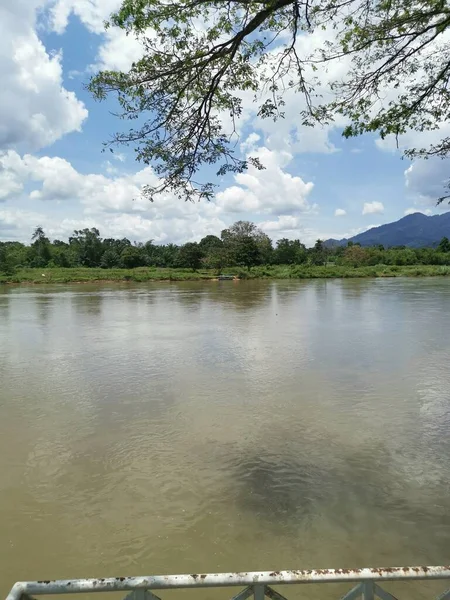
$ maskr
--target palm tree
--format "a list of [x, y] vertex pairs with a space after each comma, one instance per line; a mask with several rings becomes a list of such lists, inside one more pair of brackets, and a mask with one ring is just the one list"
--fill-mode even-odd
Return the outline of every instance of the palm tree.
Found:
[[32, 238], [30, 238], [34, 241], [37, 241], [41, 242], [42, 241], [46, 238], [45, 233], [42, 227], [41, 226], [37, 226], [33, 233]]

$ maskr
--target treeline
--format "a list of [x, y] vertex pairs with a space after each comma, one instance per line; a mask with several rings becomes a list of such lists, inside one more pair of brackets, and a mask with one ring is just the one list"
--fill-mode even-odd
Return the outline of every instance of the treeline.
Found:
[[180, 246], [173, 244], [156, 244], [150, 241], [143, 243], [133, 243], [127, 239], [102, 238], [99, 231], [94, 228], [74, 231], [68, 242], [58, 240], [50, 241], [41, 227], [36, 227], [29, 246], [18, 242], [0, 242], [0, 272], [9, 274], [20, 268], [71, 267], [132, 268], [140, 267], [187, 268], [194, 270], [209, 268], [219, 272], [225, 267], [241, 267], [248, 268], [259, 265], [300, 265], [304, 264], [320, 266], [331, 264], [354, 267], [384, 265], [450, 265], [450, 240], [443, 238], [436, 249], [430, 248], [413, 249], [404, 247], [386, 248], [379, 246], [366, 248], [351, 242], [345, 247], [328, 248], [318, 239], [313, 248], [308, 248], [298, 240], [280, 239], [274, 245], [270, 238], [253, 223], [245, 221], [239, 221], [221, 232], [221, 236], [208, 235], [199, 242], [190, 242]]

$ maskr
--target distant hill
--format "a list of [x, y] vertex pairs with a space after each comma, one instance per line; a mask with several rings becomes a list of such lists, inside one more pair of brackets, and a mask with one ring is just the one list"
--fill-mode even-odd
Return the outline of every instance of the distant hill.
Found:
[[415, 248], [420, 247], [436, 247], [444, 236], [450, 238], [450, 211], [440, 215], [427, 216], [421, 213], [416, 213], [406, 216], [395, 222], [372, 228], [369, 230], [347, 239], [338, 240], [330, 239], [324, 242], [325, 246], [330, 247], [343, 245], [347, 245], [348, 241], [357, 242], [364, 246], [372, 246], [381, 244], [385, 247], [398, 246], [403, 246]]

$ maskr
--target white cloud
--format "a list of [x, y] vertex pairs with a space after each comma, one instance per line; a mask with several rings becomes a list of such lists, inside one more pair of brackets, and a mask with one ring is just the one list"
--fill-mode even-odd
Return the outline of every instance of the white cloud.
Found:
[[[99, 227], [103, 235], [118, 236], [126, 235], [134, 239], [154, 239], [159, 242], [171, 241], [178, 242], [201, 238], [209, 233], [219, 234], [226, 225], [221, 208], [212, 202], [193, 203], [183, 202], [171, 195], [158, 196], [153, 203], [140, 194], [143, 185], [157, 183], [157, 178], [149, 166], [133, 174], [118, 175], [114, 172], [108, 175], [96, 173], [81, 174], [66, 160], [59, 157], [37, 157], [30, 155], [21, 156], [12, 150], [0, 156], [0, 192], [5, 200], [10, 199], [35, 202], [46, 208], [46, 214], [19, 211], [3, 213], [8, 216], [8, 223], [21, 233], [23, 239], [29, 239], [29, 229], [41, 222], [53, 237], [68, 237], [75, 227], [73, 219], [65, 218], [58, 222], [51, 203], [64, 204], [73, 212], [80, 214], [77, 227]], [[0, 236], [8, 238], [3, 229]], [[24, 189], [32, 189], [25, 195]]]
[[265, 147], [261, 147], [250, 153], [259, 159], [266, 169], [260, 171], [251, 165], [246, 173], [236, 174], [235, 179], [236, 185], [231, 186], [217, 194], [217, 205], [227, 212], [237, 213], [256, 212], [260, 213], [285, 215], [294, 212], [309, 212], [317, 210], [317, 205], [309, 203], [308, 197], [314, 186], [312, 182], [305, 183], [300, 177], [289, 174], [284, 169], [292, 160], [292, 155], [285, 151], [272, 151]]
[[[450, 179], [450, 159], [431, 158], [427, 160], [416, 160], [404, 171], [405, 183], [407, 190], [417, 204], [422, 205], [436, 206], [437, 199], [449, 191], [446, 186]], [[447, 205], [444, 203], [440, 205], [444, 209]]]
[[114, 27], [104, 30], [104, 21], [108, 19], [112, 13], [120, 8], [123, 0], [57, 0], [50, 12], [52, 29], [60, 34], [64, 32], [68, 24], [70, 15], [74, 14], [83, 24], [91, 32], [102, 36], [102, 41], [99, 47], [95, 64], [90, 66], [90, 69], [119, 70], [125, 71], [129, 69], [133, 61], [137, 60], [143, 55], [143, 45], [133, 36], [127, 36], [124, 30]]
[[102, 33], [104, 29], [104, 21], [115, 11], [120, 8], [123, 0], [56, 0], [51, 8], [50, 13], [52, 27], [55, 32], [62, 34], [65, 30], [69, 22], [69, 18], [72, 13], [77, 16], [84, 25], [93, 33]]
[[[41, 187], [32, 191], [29, 197], [33, 199], [52, 200], [66, 200], [77, 196], [79, 192], [79, 175], [67, 160], [57, 157], [52, 158], [45, 156], [40, 158], [27, 154], [22, 157], [15, 151], [10, 150], [0, 156], [0, 189], [4, 189], [4, 199], [18, 195], [27, 181], [43, 183]], [[9, 181], [9, 195], [5, 195], [8, 188]]]
[[104, 168], [108, 175], [115, 175], [120, 171], [109, 161], [105, 161], [104, 165], [103, 163]]
[[363, 206], [362, 214], [364, 215], [371, 214], [383, 214], [384, 210], [384, 206], [381, 202], [377, 201], [372, 201], [374, 202], [365, 202]]
[[225, 228], [226, 224], [218, 218], [207, 218], [197, 214], [194, 218], [185, 216], [182, 218], [166, 218], [152, 219], [146, 218], [140, 215], [117, 215], [106, 220], [105, 225], [110, 236], [117, 237], [127, 236], [132, 239], [143, 240], [152, 239], [158, 243], [166, 243], [171, 242], [180, 243], [184, 243], [188, 241], [198, 241], [203, 237], [209, 234], [220, 235], [221, 230]]
[[126, 155], [122, 153], [118, 152], [114, 152], [110, 155], [112, 156], [114, 160], [116, 160], [120, 162], [125, 162], [126, 158]]
[[[38, 225], [42, 226], [47, 235], [52, 239], [67, 239], [75, 230], [100, 226], [100, 222], [88, 217], [58, 219], [47, 213], [10, 208], [12, 209], [0, 209], [0, 239], [22, 241], [20, 242], [29, 243], [34, 228]], [[108, 228], [102, 222], [101, 233], [108, 234]]]
[[30, 238], [31, 234], [30, 232], [33, 225], [35, 226], [45, 220], [45, 216], [37, 212], [14, 209], [0, 209], [0, 239], [26, 241]]
[[334, 213], [334, 216], [337, 217], [345, 216], [347, 214], [345, 210], [341, 208], [337, 208]]
[[29, 211], [21, 209], [0, 210], [0, 240], [16, 240], [24, 242], [29, 242], [33, 229], [40, 224], [51, 239], [68, 239], [75, 229], [97, 227], [103, 237], [114, 237], [118, 238], [127, 237], [133, 241], [146, 241], [151, 239], [158, 243], [184, 243], [188, 241], [197, 241], [209, 234], [220, 235], [221, 230], [228, 225], [219, 218], [211, 218], [200, 215], [191, 216], [187, 215], [181, 218], [154, 218], [140, 214], [117, 213], [113, 214], [81, 215], [73, 218], [60, 218], [48, 212]]
[[35, 150], [49, 145], [67, 133], [79, 130], [88, 113], [82, 102], [77, 99], [74, 93], [66, 90], [62, 84], [61, 53], [49, 55], [36, 33], [36, 12], [43, 4], [45, 0], [3, 0], [0, 6], [0, 22], [2, 26], [2, 34], [0, 38], [0, 71], [2, 78], [0, 90], [0, 149], [15, 148], [26, 150]]
[[69, 161], [59, 157], [38, 157], [28, 154], [21, 157], [17, 152], [9, 151], [0, 156], [0, 192], [5, 199], [19, 195], [25, 184], [34, 188], [29, 194], [30, 200], [61, 201], [78, 199], [84, 206], [86, 215], [105, 212], [147, 213], [157, 217], [167, 216], [176, 217], [201, 212], [211, 217], [223, 212], [232, 213], [251, 212], [284, 215], [294, 212], [311, 213], [318, 207], [309, 203], [307, 198], [313, 187], [312, 182], [306, 183], [300, 178], [285, 172], [283, 168], [293, 157], [285, 152], [272, 152], [263, 147], [258, 149], [257, 154], [266, 166], [265, 171], [251, 167], [247, 173], [235, 175], [237, 185], [233, 185], [218, 193], [216, 202], [186, 203], [167, 195], [158, 196], [152, 204], [140, 194], [143, 184], [158, 184], [158, 179], [150, 166], [132, 174], [118, 175], [110, 162], [106, 164], [108, 175], [95, 173], [83, 174], [75, 170]]
[[268, 169], [261, 171], [251, 168], [248, 173], [236, 175], [236, 184], [218, 193], [216, 201], [196, 203], [184, 202], [169, 194], [157, 196], [153, 203], [142, 197], [140, 192], [144, 184], [155, 184], [159, 181], [150, 166], [131, 174], [119, 174], [111, 163], [106, 163], [106, 174], [96, 173], [83, 174], [76, 170], [70, 162], [60, 157], [38, 157], [28, 154], [21, 156], [16, 152], [9, 151], [0, 156], [0, 193], [4, 200], [35, 202], [36, 206], [45, 207], [48, 217], [37, 212], [29, 219], [26, 233], [24, 229], [28, 214], [16, 213], [17, 225], [25, 239], [29, 239], [29, 230], [39, 222], [44, 223], [52, 236], [67, 237], [74, 228], [74, 219], [65, 218], [58, 222], [52, 206], [66, 206], [86, 226], [97, 226], [104, 235], [126, 235], [134, 239], [154, 239], [159, 242], [184, 242], [191, 239], [199, 239], [209, 233], [217, 234], [246, 211], [256, 214], [276, 215], [276, 219], [265, 221], [260, 225], [275, 234], [290, 231], [312, 238], [300, 223], [299, 215], [313, 214], [317, 207], [306, 200], [314, 185], [285, 172], [284, 167], [293, 159], [288, 153], [270, 151], [263, 147], [256, 151]]
[[[147, 167], [131, 174], [80, 173], [67, 161], [59, 157], [20, 155], [12, 150], [0, 157], [0, 189], [16, 208], [6, 205], [0, 212], [0, 239], [15, 239], [29, 241], [33, 228], [40, 224], [51, 238], [67, 239], [74, 229], [96, 226], [104, 237], [125, 237], [140, 241], [151, 239], [158, 243], [183, 243], [190, 240], [198, 240], [210, 233], [220, 235], [220, 231], [239, 218], [249, 218], [256, 221], [261, 214], [271, 215], [257, 223], [274, 241], [283, 237], [300, 239], [307, 245], [313, 245], [317, 239], [340, 238], [346, 235], [325, 231], [320, 225], [312, 227], [310, 223], [313, 208], [302, 195], [306, 184], [299, 178], [294, 178], [283, 170], [291, 157], [262, 149], [270, 157], [269, 184], [263, 179], [265, 170], [247, 174], [246, 185], [231, 186], [217, 196], [241, 193], [240, 202], [248, 202], [247, 194], [253, 194], [257, 208], [252, 215], [241, 216], [235, 212], [234, 205], [219, 201], [195, 203], [183, 202], [173, 196], [158, 196], [153, 204], [139, 195], [142, 184], [156, 183], [156, 177], [151, 168]], [[295, 210], [286, 212], [286, 197]], [[32, 210], [22, 208], [25, 202]], [[360, 230], [352, 230], [351, 236]], [[280, 201], [280, 212], [276, 209]]]
[[124, 31], [116, 28], [110, 28], [103, 35], [103, 43], [99, 46], [98, 55], [95, 64], [89, 67], [94, 70], [113, 70], [126, 71], [131, 67], [132, 63], [141, 58], [143, 54], [143, 48], [141, 43], [133, 36], [127, 36]]
[[308, 246], [312, 246], [321, 236], [317, 231], [310, 227], [306, 227], [302, 222], [300, 217], [289, 215], [281, 215], [275, 220], [265, 221], [258, 223], [258, 227], [262, 229], [269, 237], [275, 241], [282, 238], [295, 239], [300, 239], [302, 243]]
[[14, 172], [2, 172], [1, 167], [1, 157], [0, 160], [0, 202], [4, 202], [10, 197], [16, 196], [22, 192], [23, 188], [23, 184]]
[[276, 232], [281, 232], [294, 231], [298, 230], [301, 226], [299, 217], [297, 217], [290, 215], [281, 215], [274, 221], [265, 221], [258, 224], [261, 229], [267, 233]]
[[62, 201], [79, 199], [93, 210], [106, 211], [122, 210], [126, 209], [131, 211], [143, 209], [142, 199], [134, 204], [133, 199], [139, 195], [142, 184], [155, 178], [151, 169], [147, 168], [131, 176], [124, 176], [112, 178], [96, 173], [84, 175], [75, 170], [69, 161], [59, 157], [38, 157], [28, 154], [21, 157], [16, 151], [9, 151], [0, 156], [0, 190], [4, 190], [4, 198], [7, 198], [6, 193], [9, 188], [9, 196], [12, 197], [20, 193], [25, 183], [36, 186], [29, 194], [29, 199], [49, 201]]
[[346, 232], [340, 231], [338, 232], [324, 228], [321, 224], [317, 224], [318, 226], [313, 227], [309, 224], [304, 223], [300, 217], [281, 216], [274, 220], [261, 222], [257, 225], [275, 241], [281, 238], [298, 239], [308, 247], [312, 247], [318, 239], [324, 240], [350, 238], [360, 233], [379, 226], [379, 224], [373, 224], [366, 226], [357, 228], [353, 228]]
[[432, 145], [439, 143], [444, 138], [450, 136], [450, 124], [446, 122], [443, 122], [438, 125], [436, 129], [421, 132], [412, 130], [408, 130], [405, 134], [398, 136], [398, 139], [393, 135], [386, 136], [384, 139], [378, 138], [375, 143], [380, 150], [396, 153], [402, 152], [406, 149], [414, 148], [416, 149], [427, 148]]
[[244, 139], [240, 145], [240, 149], [242, 153], [247, 154], [257, 151], [258, 146], [258, 142], [261, 140], [261, 136], [255, 132], [251, 132], [246, 139]]

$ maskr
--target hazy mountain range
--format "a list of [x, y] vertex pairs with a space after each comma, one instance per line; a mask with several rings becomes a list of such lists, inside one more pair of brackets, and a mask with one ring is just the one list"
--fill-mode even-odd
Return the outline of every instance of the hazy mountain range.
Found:
[[415, 247], [434, 247], [438, 245], [440, 240], [445, 236], [450, 238], [450, 211], [440, 215], [427, 216], [422, 213], [416, 213], [406, 216], [395, 222], [372, 228], [364, 232], [347, 239], [345, 238], [340, 240], [330, 239], [325, 241], [325, 245], [328, 247], [339, 245], [347, 245], [348, 241], [357, 242], [364, 246], [372, 246], [381, 244], [385, 247], [398, 246]]

